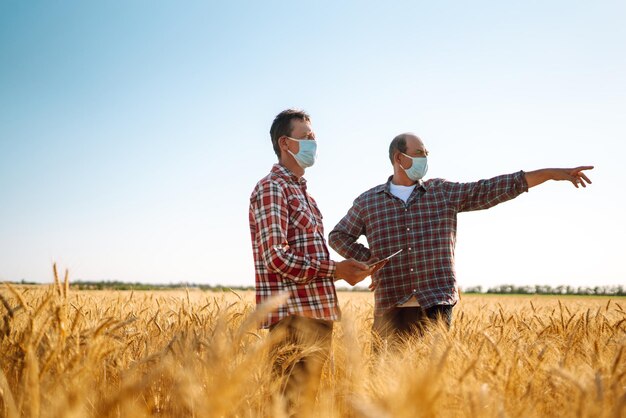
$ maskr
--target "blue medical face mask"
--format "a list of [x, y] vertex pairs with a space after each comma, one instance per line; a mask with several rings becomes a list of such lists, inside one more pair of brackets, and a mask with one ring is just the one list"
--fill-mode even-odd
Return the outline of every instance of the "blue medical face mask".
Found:
[[289, 149], [288, 151], [295, 159], [299, 166], [303, 168], [307, 168], [313, 166], [315, 162], [316, 158], [317, 144], [315, 140], [307, 139], [298, 139], [287, 137], [288, 139], [299, 142], [299, 150], [297, 154], [292, 153]]
[[412, 157], [404, 153], [401, 153], [412, 160], [412, 164], [410, 168], [405, 169], [401, 166], [404, 170], [409, 178], [413, 181], [417, 181], [421, 179], [426, 175], [428, 168], [427, 157]]

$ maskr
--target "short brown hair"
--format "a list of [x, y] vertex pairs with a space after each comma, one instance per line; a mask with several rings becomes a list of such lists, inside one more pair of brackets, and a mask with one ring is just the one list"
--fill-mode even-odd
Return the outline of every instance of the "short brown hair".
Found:
[[393, 158], [396, 152], [406, 153], [407, 149], [406, 140], [407, 134], [403, 134], [397, 135], [392, 141], [389, 147], [389, 158], [392, 164], [394, 163]]
[[283, 136], [290, 136], [292, 131], [291, 121], [294, 119], [298, 119], [306, 122], [310, 122], [310, 117], [304, 110], [291, 108], [280, 112], [275, 118], [270, 129], [270, 135], [273, 148], [278, 158], [281, 156], [280, 149], [278, 143], [278, 139]]

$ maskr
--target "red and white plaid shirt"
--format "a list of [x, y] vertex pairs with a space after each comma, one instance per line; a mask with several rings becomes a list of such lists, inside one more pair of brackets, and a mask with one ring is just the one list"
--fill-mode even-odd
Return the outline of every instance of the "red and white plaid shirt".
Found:
[[[523, 171], [470, 183], [457, 183], [439, 179], [431, 179], [417, 185], [406, 203], [390, 193], [390, 179], [384, 184], [374, 187], [358, 197], [351, 208], [330, 234], [328, 243], [343, 257], [366, 261], [372, 256], [383, 258], [403, 248], [401, 253], [394, 257], [381, 269], [372, 276], [377, 285], [375, 292], [375, 314], [379, 315], [415, 296], [420, 306], [426, 309], [435, 305], [454, 305], [458, 300], [454, 256], [458, 212], [486, 209], [513, 198], [529, 189]], [[355, 241], [362, 235], [366, 236], [369, 248]]]
[[258, 182], [250, 197], [249, 220], [255, 267], [256, 295], [256, 303], [260, 304], [272, 296], [286, 291], [290, 294], [288, 301], [276, 311], [269, 314], [262, 326], [266, 328], [287, 316], [295, 315], [328, 320], [340, 320], [340, 313], [334, 284], [335, 262], [330, 259], [324, 236], [322, 217], [316, 203], [306, 190], [306, 179], [298, 178], [281, 164], [275, 164], [269, 174]]

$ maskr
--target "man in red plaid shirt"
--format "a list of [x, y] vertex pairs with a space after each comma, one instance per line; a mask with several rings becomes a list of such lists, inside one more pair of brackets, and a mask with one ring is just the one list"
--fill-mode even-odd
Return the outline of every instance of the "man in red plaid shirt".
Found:
[[[281, 341], [274, 352], [278, 372], [288, 374], [286, 393], [291, 408], [299, 404], [298, 397], [307, 400], [314, 399], [323, 364], [329, 354], [333, 323], [341, 318], [334, 284], [334, 280], [343, 279], [352, 285], [361, 281], [372, 272], [367, 265], [350, 259], [339, 262], [331, 260], [324, 236], [321, 213], [315, 201], [307, 192], [306, 181], [303, 177], [306, 168], [312, 166], [315, 160], [317, 144], [308, 113], [289, 108], [277, 115], [270, 129], [271, 141], [278, 160], [269, 174], [258, 182], [250, 197], [249, 221], [255, 268], [256, 302], [261, 304], [273, 296], [288, 293], [287, 302], [269, 315], [261, 326], [268, 329]], [[310, 353], [312, 347], [317, 347], [317, 351], [305, 356], [297, 364], [284, 367], [280, 363], [280, 350], [292, 344], [305, 346]]]
[[[421, 180], [426, 173], [428, 152], [422, 141], [414, 134], [407, 133], [396, 136], [390, 144], [389, 155], [395, 173], [387, 181], [358, 196], [349, 211], [329, 235], [329, 243], [340, 255], [362, 261], [385, 257], [401, 249], [397, 256], [389, 259], [383, 267], [373, 273], [371, 289], [375, 291], [375, 312], [373, 331], [383, 339], [411, 332], [420, 332], [425, 324], [440, 317], [450, 326], [453, 307], [459, 299], [454, 264], [457, 217], [458, 212], [486, 209], [516, 197], [530, 188], [549, 180], [566, 180], [572, 182], [577, 188], [591, 182], [583, 172], [594, 167], [544, 169], [530, 172], [521, 171], [471, 183], [457, 183], [439, 179]], [[366, 235], [369, 248], [356, 241], [361, 235]]]

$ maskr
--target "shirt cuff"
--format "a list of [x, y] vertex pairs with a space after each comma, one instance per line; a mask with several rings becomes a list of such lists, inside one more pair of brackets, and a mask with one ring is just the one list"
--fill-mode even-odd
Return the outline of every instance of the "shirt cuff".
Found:
[[525, 171], [521, 170], [518, 174], [518, 179], [522, 188], [522, 192], [528, 192], [528, 190], [529, 190]]
[[320, 260], [319, 268], [318, 270], [318, 274], [316, 274], [320, 277], [327, 278], [334, 278], [336, 270], [336, 262], [332, 260]]

